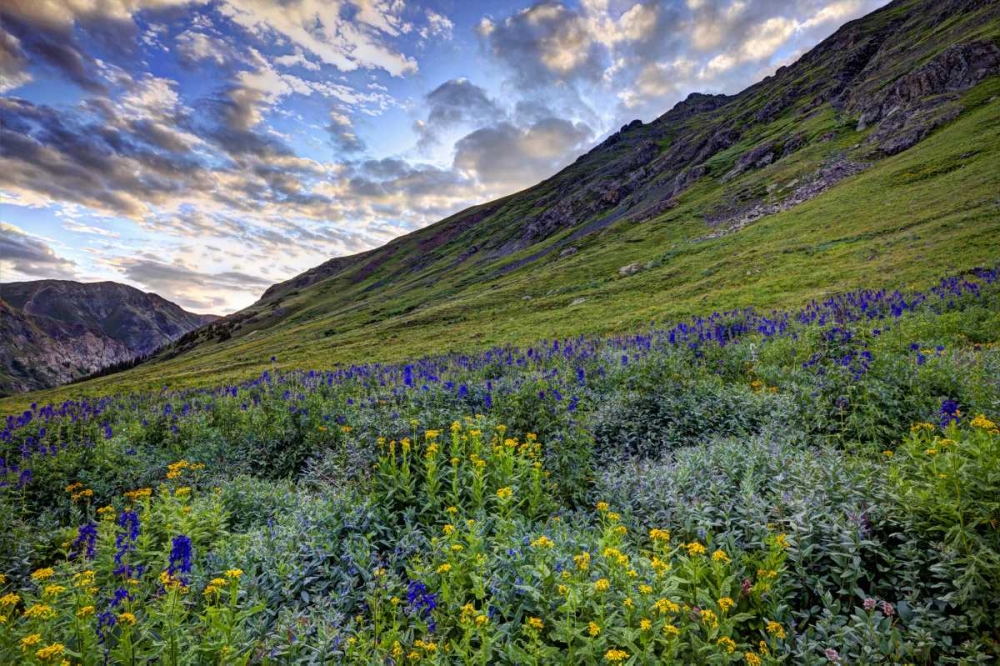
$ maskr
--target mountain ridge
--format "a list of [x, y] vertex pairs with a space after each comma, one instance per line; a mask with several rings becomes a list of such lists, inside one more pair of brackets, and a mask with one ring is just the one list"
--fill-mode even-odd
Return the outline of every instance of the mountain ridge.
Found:
[[0, 284], [0, 331], [4, 332], [0, 345], [0, 392], [17, 392], [53, 386], [84, 377], [109, 366], [128, 362], [151, 353], [185, 333], [216, 320], [216, 316], [191, 313], [155, 293], [148, 293], [123, 284], [108, 281], [87, 283], [64, 280], [39, 280]]
[[[949, 96], [1000, 72], [1000, 46], [993, 40], [972, 39], [955, 43], [933, 34], [929, 45], [911, 47], [907, 60], [922, 57], [927, 61], [900, 74], [896, 52], [907, 47], [892, 45], [906, 40], [891, 39], [911, 23], [939, 25], [957, 13], [984, 10], [988, 24], [1000, 18], [998, 3], [979, 0], [952, 0], [935, 4], [926, 11], [897, 16], [902, 8], [921, 4], [897, 1], [845, 25], [793, 64], [733, 95], [693, 93], [649, 124], [634, 120], [576, 159], [572, 165], [540, 183], [519, 192], [459, 212], [429, 226], [368, 251], [331, 260], [267, 289], [254, 305], [229, 317], [243, 321], [289, 293], [353, 271], [353, 283], [368, 278], [395, 248], [405, 247], [408, 239], [419, 239], [411, 273], [427, 267], [423, 255], [459, 238], [500, 212], [529, 198], [534, 208], [547, 207], [518, 227], [523, 235], [484, 247], [472, 242], [457, 264], [487, 250], [487, 259], [500, 261], [570, 230], [568, 238], [494, 269], [494, 275], [503, 275], [559, 250], [572, 249], [572, 242], [628, 217], [640, 223], [676, 206], [676, 198], [712, 171], [708, 161], [736, 145], [758, 124], [767, 122], [798, 103], [806, 115], [826, 104], [857, 119], [858, 132], [875, 127], [865, 151], [873, 156], [889, 156], [902, 152], [957, 115], [953, 106], [935, 113], [954, 99]], [[748, 160], [722, 176], [736, 177], [783, 159], [803, 147], [806, 138], [795, 132], [769, 142], [759, 142], [740, 157]], [[662, 151], [656, 149], [685, 123], [727, 108], [734, 117], [725, 117]], [[812, 174], [824, 182], [810, 191], [809, 199], [865, 166], [861, 161], [828, 165]], [[549, 184], [577, 178], [580, 167], [599, 185], [579, 188], [569, 197], [560, 191], [538, 198], [535, 193]], [[715, 226], [736, 222], [754, 207], [737, 205], [705, 217]], [[601, 169], [609, 153], [625, 152], [624, 159]], [[787, 197], [801, 203], [803, 193], [792, 191]], [[216, 326], [225, 326], [231, 318], [225, 316]]]

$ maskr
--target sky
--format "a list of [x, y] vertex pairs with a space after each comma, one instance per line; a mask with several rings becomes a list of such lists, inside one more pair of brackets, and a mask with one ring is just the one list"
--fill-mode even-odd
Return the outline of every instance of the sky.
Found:
[[267, 287], [336, 256], [367, 250], [472, 205], [525, 188], [554, 173], [631, 119], [653, 120], [692, 92], [735, 93], [794, 60], [846, 22], [885, 4], [886, 0], [546, 0], [532, 4], [513, 0], [1, 0], [0, 25], [0, 282], [40, 279], [116, 280], [159, 294], [194, 312], [224, 314], [251, 305]]

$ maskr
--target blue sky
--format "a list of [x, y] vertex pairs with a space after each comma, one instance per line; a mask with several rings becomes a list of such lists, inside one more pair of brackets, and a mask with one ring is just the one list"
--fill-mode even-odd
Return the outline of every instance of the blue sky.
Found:
[[363, 0], [7, 0], [0, 33], [0, 281], [48, 278], [121, 281], [161, 295], [197, 312], [227, 313], [251, 304], [267, 286], [336, 256], [375, 247], [472, 204], [522, 189], [557, 171], [627, 121], [654, 119], [692, 92], [734, 93], [789, 63], [843, 24], [882, 5], [886, 0], [546, 0], [542, 2]]

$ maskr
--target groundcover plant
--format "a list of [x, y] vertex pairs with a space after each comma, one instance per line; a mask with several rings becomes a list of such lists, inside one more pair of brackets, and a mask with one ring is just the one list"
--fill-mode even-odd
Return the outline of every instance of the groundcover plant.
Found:
[[725, 311], [624, 336], [544, 340], [527, 347], [308, 371], [267, 371], [251, 382], [199, 390], [115, 395], [42, 406], [7, 416], [0, 437], [0, 660], [10, 664], [453, 663], [687, 664], [992, 663], [1000, 656], [1000, 283], [997, 269], [981, 269], [911, 292], [857, 291], [787, 312]]

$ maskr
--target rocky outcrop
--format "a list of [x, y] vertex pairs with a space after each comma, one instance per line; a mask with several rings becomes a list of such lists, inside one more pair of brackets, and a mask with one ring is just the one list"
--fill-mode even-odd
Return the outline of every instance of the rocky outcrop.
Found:
[[957, 100], [958, 95], [986, 78], [1000, 73], [1000, 48], [994, 42], [983, 40], [954, 46], [942, 52], [926, 64], [901, 77], [877, 95], [861, 91], [849, 101], [848, 108], [859, 116], [857, 128], [858, 132], [877, 124], [868, 141], [884, 153], [891, 155], [905, 150], [924, 138], [938, 127], [954, 119], [960, 110], [948, 103]]
[[643, 270], [643, 264], [638, 262], [634, 262], [618, 268], [618, 275], [621, 277], [627, 277], [638, 273]]
[[845, 178], [862, 172], [869, 165], [842, 158], [825, 165], [803, 183], [795, 182], [785, 186], [791, 192], [775, 200], [759, 202], [748, 206], [731, 205], [716, 211], [707, 218], [707, 222], [716, 229], [697, 240], [709, 240], [737, 232], [763, 218], [789, 209], [814, 198]]

